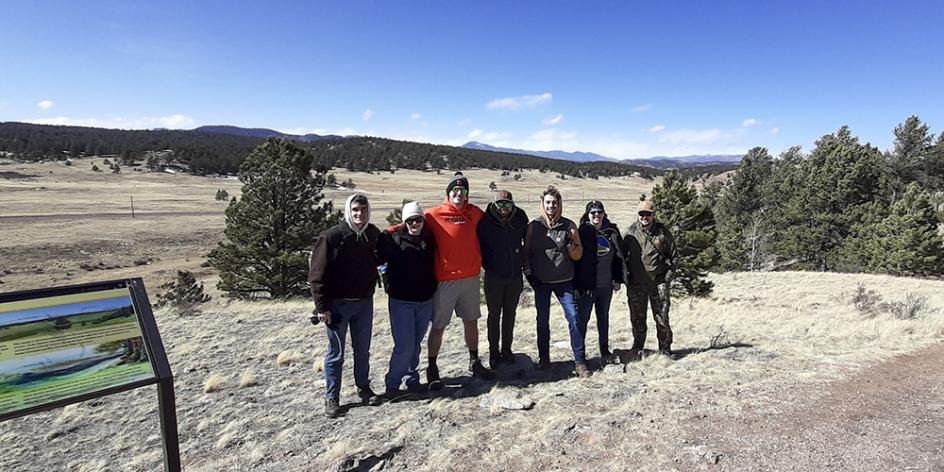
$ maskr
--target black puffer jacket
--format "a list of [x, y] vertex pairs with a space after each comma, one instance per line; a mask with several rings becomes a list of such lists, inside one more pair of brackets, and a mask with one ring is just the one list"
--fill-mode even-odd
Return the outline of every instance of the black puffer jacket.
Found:
[[378, 262], [375, 252], [380, 230], [370, 223], [359, 237], [344, 221], [337, 225], [327, 230], [317, 239], [311, 254], [308, 279], [312, 296], [317, 310], [321, 312], [327, 312], [330, 299], [363, 299], [372, 297], [378, 280], [377, 268]]
[[483, 219], [478, 223], [477, 228], [482, 257], [482, 264], [486, 273], [508, 279], [522, 276], [523, 260], [524, 241], [527, 230], [528, 218], [525, 211], [515, 206], [507, 220], [502, 220], [494, 203], [490, 203], [487, 208]]

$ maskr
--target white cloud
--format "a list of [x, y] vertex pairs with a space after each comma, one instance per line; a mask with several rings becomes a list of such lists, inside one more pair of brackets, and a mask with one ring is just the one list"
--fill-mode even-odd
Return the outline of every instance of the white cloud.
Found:
[[552, 117], [548, 117], [542, 120], [542, 124], [546, 126], [551, 126], [556, 125], [562, 122], [564, 118], [564, 114], [559, 114]]
[[646, 130], [650, 133], [657, 133], [662, 131], [666, 129], [667, 128], [663, 125], [656, 125]]
[[413, 120], [417, 120], [421, 119], [422, 115], [419, 113], [413, 113], [410, 115], [410, 119]]
[[516, 97], [509, 97], [492, 100], [485, 107], [489, 109], [506, 109], [515, 111], [525, 108], [532, 108], [541, 105], [550, 103], [553, 99], [552, 93], [544, 93], [539, 95], [527, 95]]
[[723, 144], [732, 142], [738, 137], [738, 133], [730, 133], [724, 132], [718, 128], [701, 130], [685, 129], [677, 130], [661, 134], [658, 142], [667, 144], [704, 145], [712, 145]]
[[195, 121], [191, 118], [181, 114], [160, 117], [139, 117], [135, 118], [117, 117], [95, 118], [74, 118], [62, 116], [58, 117], [42, 118], [34, 120], [28, 120], [29, 123], [57, 125], [78, 126], [117, 129], [149, 129], [158, 128], [181, 129], [194, 127]]
[[468, 139], [473, 139], [478, 138], [478, 137], [483, 135], [484, 131], [480, 129], [475, 129], [473, 130], [467, 134]]
[[770, 130], [770, 133], [776, 135], [780, 133], [780, 129], [779, 127], [775, 127]]
[[759, 124], [758, 120], [754, 118], [750, 118], [742, 121], [742, 127], [751, 127], [755, 126]]
[[652, 105], [650, 104], [642, 104], [644, 105], [639, 105], [635, 106], [630, 110], [633, 112], [644, 112], [650, 110]]
[[52, 101], [48, 100], [44, 100], [37, 103], [37, 107], [41, 109], [46, 110], [50, 109], [56, 104]]
[[374, 114], [374, 111], [371, 109], [366, 109], [362, 114], [362, 121], [366, 123], [366, 122], [370, 121]]
[[457, 127], [463, 127], [471, 123], [471, 120], [469, 119], [463, 119], [457, 123]]

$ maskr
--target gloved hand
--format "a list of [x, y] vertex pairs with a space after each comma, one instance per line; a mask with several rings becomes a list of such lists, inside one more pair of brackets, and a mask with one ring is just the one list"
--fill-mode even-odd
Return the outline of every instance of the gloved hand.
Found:
[[615, 292], [619, 292], [622, 284], [618, 282], [613, 282], [613, 289]]

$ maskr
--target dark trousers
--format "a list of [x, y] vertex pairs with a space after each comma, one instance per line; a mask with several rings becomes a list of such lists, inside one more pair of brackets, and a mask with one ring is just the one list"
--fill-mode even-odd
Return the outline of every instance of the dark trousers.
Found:
[[650, 305], [656, 325], [657, 337], [660, 349], [670, 349], [673, 339], [673, 335], [669, 322], [670, 297], [669, 295], [669, 283], [663, 283], [658, 285], [632, 286], [627, 288], [630, 310], [630, 317], [633, 334], [633, 349], [640, 349], [644, 347], [647, 331], [647, 322], [646, 317], [647, 305]]
[[501, 352], [511, 352], [514, 330], [516, 311], [523, 288], [523, 281], [521, 275], [509, 279], [492, 275], [486, 272], [483, 283], [487, 309], [487, 333], [490, 356], [494, 356]]
[[586, 339], [588, 329], [588, 325], [591, 315], [591, 310], [595, 309], [598, 333], [599, 346], [601, 355], [609, 354], [608, 342], [609, 310], [613, 293], [613, 287], [606, 287], [591, 291], [583, 291], [577, 299], [578, 321], [578, 326], [583, 337]]
[[332, 300], [329, 306], [332, 319], [332, 324], [325, 326], [328, 339], [328, 350], [325, 357], [324, 368], [326, 383], [326, 398], [338, 400], [340, 394], [342, 375], [345, 353], [345, 337], [350, 331], [351, 343], [354, 355], [354, 377], [356, 386], [360, 388], [369, 387], [369, 354], [371, 342], [373, 314], [373, 299], [368, 299], [350, 301], [344, 300]]
[[568, 329], [573, 353], [576, 362], [586, 362], [584, 342], [579, 329], [577, 319], [577, 308], [572, 283], [568, 282], [553, 284], [537, 284], [534, 288], [536, 315], [538, 349], [539, 353], [539, 360], [549, 361], [550, 328], [549, 324], [551, 295], [555, 295], [563, 309], [564, 315], [568, 323]]

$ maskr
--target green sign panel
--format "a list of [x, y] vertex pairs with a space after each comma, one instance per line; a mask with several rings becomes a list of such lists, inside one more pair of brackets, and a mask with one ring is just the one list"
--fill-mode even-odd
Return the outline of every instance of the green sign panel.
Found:
[[124, 287], [0, 303], [0, 416], [10, 413], [155, 378], [155, 373], [148, 355], [138, 315], [135, 311], [130, 288]]

